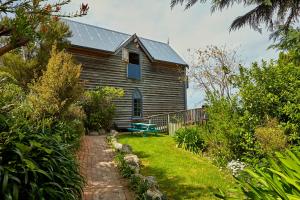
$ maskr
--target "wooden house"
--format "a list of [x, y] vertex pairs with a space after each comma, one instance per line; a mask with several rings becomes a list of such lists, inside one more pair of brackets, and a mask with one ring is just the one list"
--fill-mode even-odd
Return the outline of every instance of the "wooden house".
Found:
[[153, 115], [185, 110], [187, 105], [186, 94], [186, 84], [184, 80], [187, 64], [168, 44], [140, 37], [135, 34], [131, 35], [69, 20], [64, 19], [64, 22], [69, 25], [72, 35], [70, 39], [71, 47], [69, 50], [74, 56], [83, 66], [82, 78], [86, 83], [86, 88], [91, 89], [100, 86], [110, 86], [123, 88], [125, 92], [125, 96], [116, 102], [117, 110], [116, 112], [115, 123], [119, 128], [125, 128], [130, 126], [131, 122], [138, 120], [143, 120], [149, 116]]

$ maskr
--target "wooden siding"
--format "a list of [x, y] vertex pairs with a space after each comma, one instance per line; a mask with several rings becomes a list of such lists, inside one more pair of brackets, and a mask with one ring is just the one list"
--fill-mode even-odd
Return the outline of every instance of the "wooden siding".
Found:
[[111, 86], [123, 88], [125, 92], [125, 96], [116, 102], [117, 108], [115, 120], [118, 127], [124, 128], [129, 127], [132, 120], [132, 95], [135, 88], [138, 88], [141, 92], [143, 96], [143, 117], [171, 112], [173, 112], [186, 109], [186, 90], [185, 83], [180, 80], [185, 74], [185, 68], [181, 66], [159, 63], [152, 64], [144, 52], [140, 48], [136, 48], [134, 44], [130, 43], [126, 48], [131, 52], [139, 53], [140, 57], [140, 63], [142, 68], [141, 72], [142, 76], [140, 81], [131, 80], [127, 78], [127, 64], [122, 61], [122, 52], [119, 52], [117, 55], [103, 56], [83, 50], [71, 48], [70, 50], [73, 54], [76, 60], [82, 64], [83, 68], [81, 77], [85, 82], [86, 89], [91, 89], [97, 86]]

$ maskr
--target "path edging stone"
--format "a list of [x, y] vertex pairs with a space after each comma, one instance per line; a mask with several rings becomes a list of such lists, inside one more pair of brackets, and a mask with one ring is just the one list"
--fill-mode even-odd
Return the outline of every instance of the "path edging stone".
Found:
[[137, 155], [133, 154], [131, 146], [127, 144], [122, 144], [117, 141], [117, 137], [118, 133], [117, 131], [112, 131], [110, 135], [109, 134], [108, 139], [111, 143], [111, 144], [118, 153], [124, 154], [123, 160], [127, 165], [133, 172], [129, 178], [136, 180], [133, 182], [139, 182], [136, 184], [142, 184], [146, 186], [147, 190], [142, 194], [136, 194], [138, 195], [142, 195], [145, 199], [154, 200], [165, 200], [167, 199], [166, 195], [162, 193], [159, 189], [159, 187], [155, 177], [153, 176], [143, 176], [140, 172], [140, 160]]

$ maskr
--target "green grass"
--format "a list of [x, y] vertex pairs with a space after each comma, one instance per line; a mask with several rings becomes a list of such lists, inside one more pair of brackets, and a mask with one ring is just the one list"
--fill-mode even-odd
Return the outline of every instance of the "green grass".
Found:
[[201, 156], [193, 154], [182, 149], [177, 148], [173, 138], [169, 136], [153, 136], [143, 137], [131, 135], [119, 135], [119, 141], [124, 144], [128, 144], [133, 147], [133, 152], [141, 159], [143, 167], [142, 166], [141, 174], [148, 176], [155, 176], [159, 184], [161, 190], [167, 194], [168, 199], [217, 199], [214, 195], [220, 189], [225, 192], [228, 192], [236, 186], [233, 177], [229, 174], [221, 171], [207, 159]]

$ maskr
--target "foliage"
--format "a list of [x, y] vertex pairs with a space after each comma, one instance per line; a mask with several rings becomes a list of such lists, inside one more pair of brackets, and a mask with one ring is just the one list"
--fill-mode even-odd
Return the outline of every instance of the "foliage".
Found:
[[78, 167], [74, 155], [68, 150], [69, 146], [61, 141], [61, 137], [45, 127], [41, 126], [44, 124], [42, 121], [39, 128], [36, 124], [29, 124], [24, 119], [22, 126], [16, 128], [16, 123], [12, 124], [10, 132], [0, 132], [2, 140], [0, 150], [0, 166], [1, 164], [0, 172], [1, 188], [0, 195], [1, 199], [80, 199], [83, 185], [83, 180], [79, 173]]
[[243, 171], [246, 166], [245, 163], [242, 162], [238, 160], [234, 160], [230, 161], [227, 165], [227, 169], [228, 169], [233, 173], [231, 174], [235, 177], [239, 176], [240, 172]]
[[188, 73], [190, 80], [194, 82], [199, 89], [203, 89], [207, 95], [214, 95], [220, 98], [230, 98], [233, 93], [232, 89], [233, 89], [234, 78], [238, 70], [239, 62], [237, 52], [238, 51], [229, 49], [225, 46], [220, 47], [216, 46], [208, 46], [204, 49], [198, 49], [191, 53], [191, 57], [192, 63]]
[[62, 13], [62, 7], [67, 5], [72, 1], [68, 0], [57, 1], [43, 0], [24, 0], [20, 1], [14, 0], [8, 0], [0, 3], [0, 10], [2, 17], [0, 23], [0, 37], [5, 40], [5, 44], [1, 46], [0, 51], [0, 56], [10, 51], [26, 45], [33, 45], [37, 42], [44, 39], [48, 35], [44, 33], [46, 33], [53, 20], [58, 20], [58, 17], [77, 17], [81, 16], [86, 15], [89, 8], [87, 4], [82, 4], [80, 8], [80, 12], [66, 14]]
[[[74, 152], [78, 147], [80, 138], [83, 132], [83, 112], [74, 103], [82, 91], [79, 82], [80, 66], [74, 65], [71, 61], [71, 56], [61, 52], [56, 52], [54, 47], [52, 57], [49, 62], [48, 69], [41, 78], [30, 87], [31, 91], [24, 90], [18, 85], [19, 83], [11, 74], [4, 72], [0, 72], [0, 176], [1, 184], [0, 199], [80, 199], [83, 186], [83, 179], [80, 175]], [[60, 99], [64, 107], [54, 112], [43, 113], [47, 109], [53, 107], [51, 100]], [[45, 110], [39, 109], [42, 105]]]
[[206, 158], [179, 148], [176, 148], [176, 144], [173, 137], [164, 135], [141, 137], [128, 134], [123, 134], [119, 136], [118, 141], [123, 144], [128, 144], [133, 148], [133, 153], [137, 155], [142, 163], [141, 173], [145, 176], [155, 176], [159, 186], [159, 190], [166, 194], [169, 199], [193, 199], [210, 200], [215, 198], [214, 194], [217, 192], [217, 188], [222, 188], [226, 194], [233, 188], [238, 185], [235, 184], [234, 180], [230, 174], [222, 170], [220, 170], [215, 166]]
[[276, 153], [277, 160], [272, 159], [270, 160], [271, 166], [261, 169], [257, 168], [253, 170], [251, 169], [246, 169], [245, 171], [246, 175], [250, 176], [252, 178], [239, 178], [239, 180], [242, 185], [244, 192], [249, 199], [288, 199], [300, 199], [299, 171], [300, 173], [300, 156], [299, 152], [288, 151], [284, 154]]
[[287, 146], [287, 138], [282, 129], [283, 128], [278, 127], [278, 123], [275, 119], [271, 119], [273, 120], [268, 121], [265, 127], [259, 127], [255, 129], [255, 136], [262, 149], [264, 153], [271, 155], [272, 154], [276, 151], [280, 151], [284, 150]]
[[125, 162], [124, 157], [126, 155], [122, 154], [124, 153], [118, 152], [115, 158], [117, 162], [117, 165], [123, 177], [128, 178], [130, 178], [133, 173], [134, 175], [134, 170]]
[[137, 196], [137, 199], [140, 200], [144, 200], [146, 199], [145, 194], [149, 188], [149, 184], [148, 184], [147, 180], [144, 179], [139, 176], [133, 175], [130, 178], [130, 183], [132, 188], [135, 192]]
[[34, 118], [40, 118], [49, 116], [60, 117], [75, 100], [79, 99], [83, 91], [83, 87], [80, 83], [80, 79], [81, 65], [75, 64], [73, 60], [71, 55], [63, 51], [59, 52], [53, 46], [51, 57], [47, 66], [47, 70], [44, 72], [42, 77], [30, 87], [31, 91], [30, 95], [28, 97], [29, 104], [32, 106], [33, 113], [32, 114]]
[[34, 78], [37, 71], [36, 72], [37, 61], [36, 59], [26, 60], [19, 54], [15, 53], [8, 53], [3, 56], [2, 57], [3, 66], [0, 67], [0, 70], [8, 73], [14, 77], [17, 81], [19, 85], [26, 89], [27, 88], [27, 84], [31, 82]]
[[236, 99], [229, 100], [225, 98], [218, 99], [214, 96], [210, 96], [208, 100], [209, 104], [206, 110], [209, 119], [207, 123], [207, 127], [208, 131], [205, 135], [204, 139], [207, 145], [208, 153], [214, 160], [217, 164], [225, 167], [230, 160], [238, 159], [239, 151], [240, 128], [239, 123], [239, 110], [237, 104]]
[[177, 147], [182, 148], [183, 148], [194, 153], [198, 153], [203, 151], [205, 148], [205, 143], [202, 135], [201, 134], [201, 128], [196, 126], [191, 126], [193, 127], [185, 127], [178, 129], [175, 133], [174, 138], [177, 144]]
[[83, 99], [82, 104], [84, 110], [86, 114], [86, 119], [85, 123], [87, 128], [91, 130], [95, 130], [104, 129], [108, 131], [111, 127], [112, 125], [112, 121], [115, 114], [115, 105], [113, 101], [123, 96], [124, 96], [124, 91], [122, 89], [111, 87], [101, 87], [103, 88], [98, 87], [98, 88], [86, 92]]
[[[283, 26], [286, 30], [292, 24], [297, 22], [299, 15], [300, 8], [298, 6], [299, 1], [294, 1], [286, 0], [288, 1], [274, 0], [260, 0], [256, 1], [250, 0], [238, 0], [240, 1], [232, 0], [221, 0], [217, 1], [211, 1], [211, 8], [212, 12], [225, 9], [236, 4], [243, 4], [247, 6], [251, 7], [251, 10], [241, 16], [238, 16], [232, 23], [229, 30], [236, 30], [248, 25], [255, 30], [261, 31], [260, 25], [265, 24], [268, 29], [272, 31], [276, 25]], [[188, 9], [198, 2], [203, 3], [207, 2], [207, 0], [171, 0], [171, 6], [172, 8], [178, 4], [185, 4], [185, 8]]]
[[289, 137], [290, 142], [295, 143], [299, 140], [300, 126], [299, 128], [300, 120], [300, 83], [299, 79], [300, 73], [300, 68], [288, 57], [292, 56], [288, 53], [284, 55], [282, 52], [277, 62], [263, 62], [261, 66], [256, 63], [254, 63], [250, 69], [242, 68], [240, 70], [240, 74], [237, 85], [240, 91], [241, 100], [244, 111], [248, 113], [249, 118], [255, 119], [257, 125], [262, 125], [266, 122], [266, 117], [273, 118], [277, 118]]

